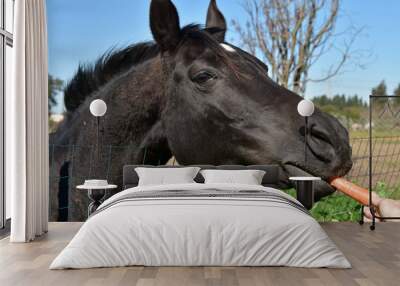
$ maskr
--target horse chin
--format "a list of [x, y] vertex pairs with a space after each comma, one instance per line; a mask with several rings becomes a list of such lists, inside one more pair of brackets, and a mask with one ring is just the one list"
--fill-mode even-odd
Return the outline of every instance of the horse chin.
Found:
[[[319, 181], [315, 181], [314, 186], [315, 196], [315, 200], [317, 201], [321, 198], [328, 195], [332, 194], [336, 190], [328, 184], [325, 180], [327, 178], [321, 178], [323, 179]], [[317, 176], [318, 178], [318, 175], [304, 170], [304, 169], [298, 166], [288, 163], [283, 165], [283, 171], [287, 174], [287, 178], [292, 177], [299, 176], [303, 177], [304, 176]], [[292, 183], [288, 181], [289, 185]]]

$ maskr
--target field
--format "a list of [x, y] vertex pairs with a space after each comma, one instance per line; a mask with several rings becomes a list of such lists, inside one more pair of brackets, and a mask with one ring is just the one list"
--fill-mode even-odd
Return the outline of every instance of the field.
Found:
[[[312, 216], [317, 220], [321, 222], [328, 222], [351, 221], [356, 222], [360, 220], [361, 206], [357, 202], [350, 198], [340, 193], [336, 193], [332, 195], [324, 198], [320, 201], [315, 204], [311, 211]], [[378, 182], [374, 191], [376, 192], [382, 197], [393, 199], [400, 200], [400, 187], [394, 188], [388, 188], [383, 182]], [[295, 190], [292, 189], [285, 191], [294, 197], [295, 197]]]
[[[373, 133], [372, 148], [373, 159], [372, 162], [372, 180], [373, 190], [378, 193], [381, 197], [400, 200], [400, 132], [391, 130], [378, 131]], [[310, 213], [319, 221], [358, 221], [360, 218], [361, 207], [357, 202], [346, 196], [336, 192], [335, 194], [325, 198], [315, 204]], [[363, 130], [361, 131], [352, 131], [350, 135], [353, 154], [353, 168], [346, 177], [351, 181], [365, 188], [369, 189], [369, 148], [368, 131]], [[294, 190], [288, 190], [291, 195], [295, 194]]]
[[[383, 131], [373, 133], [372, 146], [372, 180], [372, 185], [374, 186], [379, 182], [384, 182], [388, 188], [395, 188], [400, 185], [400, 132], [394, 132]], [[353, 167], [347, 177], [348, 179], [365, 188], [369, 188], [369, 148], [368, 131], [353, 131], [351, 134], [351, 142], [353, 154]]]

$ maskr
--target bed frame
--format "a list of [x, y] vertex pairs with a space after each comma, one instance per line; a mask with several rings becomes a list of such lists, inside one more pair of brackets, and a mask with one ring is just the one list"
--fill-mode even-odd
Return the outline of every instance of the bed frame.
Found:
[[[222, 165], [218, 166], [210, 165], [190, 165], [193, 166], [199, 167], [202, 169], [209, 169], [232, 170], [262, 170], [266, 172], [263, 178], [262, 183], [263, 186], [278, 188], [279, 184], [279, 171], [280, 169], [278, 165], [252, 165], [248, 166], [238, 165]], [[136, 167], [161, 168], [180, 168], [185, 166], [167, 166], [163, 165], [159, 166], [147, 165], [127, 165], [123, 167], [123, 189], [131, 188], [138, 186], [139, 178], [135, 170]], [[196, 176], [195, 181], [198, 183], [204, 183], [204, 179], [200, 173]]]

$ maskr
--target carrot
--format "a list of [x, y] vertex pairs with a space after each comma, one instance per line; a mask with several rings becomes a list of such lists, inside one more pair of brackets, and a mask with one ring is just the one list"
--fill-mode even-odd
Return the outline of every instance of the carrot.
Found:
[[[356, 185], [355, 184], [350, 182], [343, 178], [334, 178], [329, 181], [330, 185], [337, 189], [339, 191], [347, 195], [357, 201], [361, 204], [365, 206], [369, 206], [369, 191], [366, 189]], [[372, 200], [376, 207], [379, 204], [380, 198], [374, 193], [372, 193]]]

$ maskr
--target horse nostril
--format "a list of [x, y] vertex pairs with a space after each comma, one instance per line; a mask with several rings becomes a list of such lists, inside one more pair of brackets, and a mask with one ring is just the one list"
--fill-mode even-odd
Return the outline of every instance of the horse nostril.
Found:
[[330, 137], [327, 133], [326, 131], [319, 129], [316, 125], [312, 125], [310, 129], [310, 135], [315, 138], [319, 140], [329, 144], [333, 146], [333, 143]]

